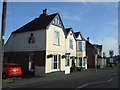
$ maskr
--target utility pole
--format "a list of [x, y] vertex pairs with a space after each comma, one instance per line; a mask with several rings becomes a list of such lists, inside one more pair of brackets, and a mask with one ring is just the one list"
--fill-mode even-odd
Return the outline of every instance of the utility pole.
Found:
[[6, 17], [7, 4], [7, 0], [4, 0], [3, 2], [3, 6], [2, 10], [3, 8], [2, 13], [2, 20], [1, 31], [1, 35], [0, 39], [1, 37], [0, 44], [0, 50], [1, 48], [0, 53], [0, 89], [2, 89], [2, 71], [3, 65], [4, 51], [4, 40], [5, 36], [4, 38], [5, 31]]

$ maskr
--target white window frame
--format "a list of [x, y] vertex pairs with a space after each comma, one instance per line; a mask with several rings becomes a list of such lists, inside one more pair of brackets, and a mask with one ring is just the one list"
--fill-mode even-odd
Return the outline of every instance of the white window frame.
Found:
[[29, 71], [34, 71], [33, 67], [31, 70], [32, 65], [34, 61], [33, 60], [34, 54], [29, 54], [29, 57], [28, 68]]
[[[59, 54], [55, 54], [57, 55], [53, 55], [52, 62], [52, 69], [53, 73], [55, 71], [60, 71], [60, 59], [61, 55]], [[57, 63], [57, 68], [55, 70], [54, 67], [54, 63]], [[57, 60], [58, 61], [54, 62], [54, 57], [57, 56]]]
[[[77, 43], [77, 49], [78, 51], [85, 51], [86, 50], [86, 44], [85, 41], [78, 41], [78, 43]], [[80, 43], [81, 43], [81, 44]], [[80, 44], [80, 45], [79, 45]]]
[[69, 48], [72, 49], [73, 49], [73, 40], [71, 39], [69, 39]]
[[[56, 45], [60, 45], [60, 32], [55, 30], [54, 33], [54, 43], [52, 44]], [[58, 38], [56, 38], [55, 33], [58, 33]], [[57, 40], [57, 41], [56, 42], [56, 40]]]
[[77, 45], [77, 49], [78, 51], [82, 51], [82, 42], [80, 41], [78, 41]]

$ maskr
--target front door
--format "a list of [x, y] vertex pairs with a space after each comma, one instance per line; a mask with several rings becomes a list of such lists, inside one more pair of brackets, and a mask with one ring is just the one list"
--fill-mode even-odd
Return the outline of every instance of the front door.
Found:
[[34, 54], [29, 54], [29, 58], [28, 69], [30, 71], [34, 71]]
[[52, 71], [59, 71], [60, 69], [60, 55], [53, 55], [53, 60], [52, 67]]
[[82, 67], [82, 57], [79, 57], [79, 67]]

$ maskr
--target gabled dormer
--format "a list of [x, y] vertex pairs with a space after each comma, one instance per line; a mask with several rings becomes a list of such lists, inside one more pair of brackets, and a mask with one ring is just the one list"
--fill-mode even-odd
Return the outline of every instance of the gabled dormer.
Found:
[[74, 34], [76, 38], [76, 40], [83, 40], [82, 34], [79, 32], [74, 32]]
[[59, 27], [64, 28], [62, 21], [60, 17], [59, 13], [55, 13], [57, 14], [52, 21], [51, 24]]

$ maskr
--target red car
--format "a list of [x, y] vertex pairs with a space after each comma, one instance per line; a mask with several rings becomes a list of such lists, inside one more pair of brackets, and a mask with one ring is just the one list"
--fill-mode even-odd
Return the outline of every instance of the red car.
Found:
[[14, 63], [4, 63], [3, 66], [3, 75], [2, 76], [4, 80], [6, 77], [15, 76], [21, 76], [22, 75], [22, 71], [20, 66], [18, 64]]

